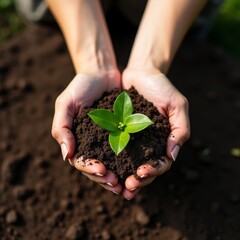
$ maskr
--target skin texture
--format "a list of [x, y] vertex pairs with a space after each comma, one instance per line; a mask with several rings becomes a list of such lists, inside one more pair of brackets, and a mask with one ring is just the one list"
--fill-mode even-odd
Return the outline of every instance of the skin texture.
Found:
[[[76, 72], [76, 76], [56, 100], [55, 111], [52, 128], [52, 134], [61, 147], [63, 158], [69, 160], [70, 164], [80, 171], [91, 180], [97, 182], [106, 189], [122, 196], [129, 200], [133, 198], [141, 188], [148, 185], [157, 177], [169, 170], [173, 162], [177, 157], [179, 150], [190, 135], [190, 126], [188, 114], [188, 103], [186, 98], [177, 90], [166, 76], [168, 70], [175, 54], [187, 30], [205, 3], [205, 0], [184, 0], [180, 1], [152, 0], [148, 2], [137, 33], [126, 69], [121, 74], [118, 70], [112, 45], [99, 0], [47, 0], [48, 4], [60, 26], [65, 38]], [[84, 106], [90, 106], [95, 99], [99, 98], [104, 91], [108, 91], [121, 86], [126, 90], [132, 86], [149, 101], [153, 102], [161, 114], [168, 118], [171, 126], [171, 131], [167, 144], [167, 156], [165, 161], [161, 163], [162, 167], [158, 169], [153, 168], [149, 165], [138, 167], [137, 175], [143, 179], [139, 182], [134, 176], [130, 176], [126, 179], [125, 186], [120, 185], [114, 173], [107, 170], [103, 164], [95, 164], [93, 158], [85, 163], [74, 156], [75, 141], [71, 131], [73, 118], [77, 116]], [[94, 165], [87, 165], [90, 161]]]

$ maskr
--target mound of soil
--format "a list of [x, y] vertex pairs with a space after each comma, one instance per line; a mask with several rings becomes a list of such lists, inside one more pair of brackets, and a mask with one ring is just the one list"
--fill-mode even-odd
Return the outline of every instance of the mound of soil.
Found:
[[107, 169], [112, 170], [118, 177], [119, 181], [123, 186], [127, 177], [133, 174], [137, 176], [136, 171], [139, 166], [147, 163], [157, 168], [161, 167], [161, 161], [164, 161], [166, 154], [166, 146], [167, 138], [170, 133], [170, 128], [168, 120], [161, 115], [153, 104], [149, 102], [140, 95], [132, 88], [127, 92], [132, 100], [134, 113], [141, 113], [146, 115], [152, 120], [154, 124], [140, 132], [131, 135], [130, 141], [125, 149], [118, 155], [114, 153], [109, 144], [108, 139], [109, 132], [99, 127], [86, 114], [92, 110], [101, 108], [113, 111], [113, 106], [115, 99], [123, 91], [119, 89], [115, 89], [109, 93], [105, 93], [99, 100], [95, 101], [91, 108], [84, 108], [77, 119], [74, 121], [73, 130], [77, 144], [76, 151], [77, 157], [84, 156], [84, 159], [97, 159], [105, 165]]

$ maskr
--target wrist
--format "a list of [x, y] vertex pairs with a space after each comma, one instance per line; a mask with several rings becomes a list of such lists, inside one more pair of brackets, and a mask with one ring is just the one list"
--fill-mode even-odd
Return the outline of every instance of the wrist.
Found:
[[94, 73], [105, 72], [118, 70], [115, 59], [112, 58], [111, 54], [108, 54], [107, 51], [99, 51], [101, 50], [95, 51], [96, 50], [91, 51], [88, 47], [88, 49], [84, 50], [75, 51], [74, 55], [72, 55], [72, 58], [76, 73], [87, 73], [85, 74]]
[[165, 75], [167, 74], [168, 68], [166, 64], [165, 66], [165, 64], [160, 67], [154, 66], [156, 65], [150, 65], [149, 63], [145, 65], [136, 64], [130, 65], [128, 65], [125, 70], [126, 71], [137, 72], [141, 73], [145, 72], [143, 73], [156, 74], [161, 73]]
[[150, 72], [159, 71], [165, 74], [166, 74], [170, 66], [171, 61], [172, 59], [170, 48], [167, 46], [163, 48], [152, 39], [149, 39], [149, 41], [146, 41], [145, 48], [144, 48], [142, 43], [141, 42], [136, 44], [133, 48], [128, 64], [128, 68], [137, 70], [138, 71], [145, 71]]

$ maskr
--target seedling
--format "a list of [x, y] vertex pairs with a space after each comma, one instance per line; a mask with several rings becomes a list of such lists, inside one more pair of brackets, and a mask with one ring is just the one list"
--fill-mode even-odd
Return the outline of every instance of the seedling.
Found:
[[88, 116], [98, 125], [102, 128], [106, 130], [110, 131], [109, 136], [109, 142], [112, 149], [115, 153], [117, 155], [126, 147], [130, 139], [130, 133], [135, 133], [140, 131], [144, 129], [153, 123], [148, 117], [143, 114], [137, 113], [133, 114], [133, 109], [132, 102], [129, 96], [126, 92], [122, 92], [116, 99], [114, 103], [113, 109], [114, 111], [112, 112], [108, 110], [104, 109], [97, 109], [92, 111], [88, 113]]

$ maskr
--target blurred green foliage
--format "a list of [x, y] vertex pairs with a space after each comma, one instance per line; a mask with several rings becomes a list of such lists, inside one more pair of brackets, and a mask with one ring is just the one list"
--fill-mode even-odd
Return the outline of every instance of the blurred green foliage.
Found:
[[6, 40], [15, 35], [20, 31], [23, 29], [24, 25], [23, 21], [20, 17], [15, 10], [14, 4], [14, 0], [0, 0], [0, 43], [1, 43]]
[[12, 5], [14, 1], [12, 0], [0, 0], [0, 9], [4, 9]]
[[211, 32], [210, 33], [210, 38], [219, 44], [234, 55], [238, 57], [240, 57], [240, 0], [225, 0], [222, 5], [221, 5], [214, 21], [213, 27]]

